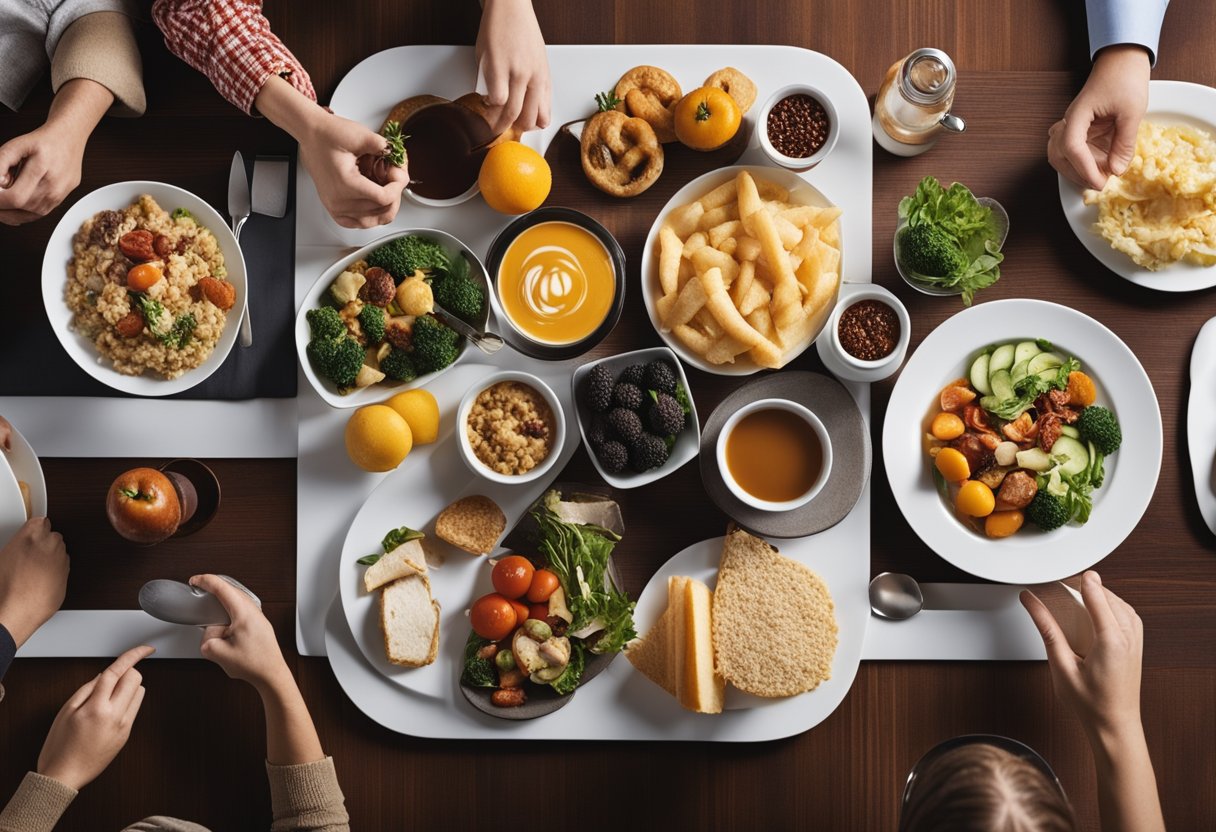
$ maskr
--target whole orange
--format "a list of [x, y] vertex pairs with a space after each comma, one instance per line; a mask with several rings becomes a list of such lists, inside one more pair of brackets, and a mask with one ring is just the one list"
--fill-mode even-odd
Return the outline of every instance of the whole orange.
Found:
[[674, 107], [674, 130], [679, 141], [690, 148], [701, 151], [710, 151], [723, 146], [735, 136], [741, 124], [742, 116], [738, 106], [728, 93], [716, 87], [703, 87], [686, 94]]
[[495, 210], [505, 214], [522, 214], [538, 208], [548, 196], [552, 182], [551, 170], [544, 158], [534, 150], [516, 141], [506, 141], [491, 148], [482, 163], [478, 180], [480, 191], [487, 204]]

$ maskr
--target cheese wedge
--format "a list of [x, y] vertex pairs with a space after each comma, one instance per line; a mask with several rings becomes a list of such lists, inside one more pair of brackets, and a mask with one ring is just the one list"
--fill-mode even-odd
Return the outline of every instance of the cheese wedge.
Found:
[[437, 655], [439, 632], [439, 604], [432, 599], [428, 577], [415, 574], [397, 580], [384, 587], [381, 593], [381, 623], [384, 635], [386, 655], [390, 663], [417, 668], [432, 663]]
[[380, 587], [402, 578], [417, 574], [427, 574], [427, 563], [421, 539], [415, 539], [401, 545], [384, 555], [364, 572], [364, 582], [366, 591], [371, 592]]
[[[682, 600], [677, 608], [681, 623], [679, 644], [680, 662], [677, 666], [677, 698], [683, 707], [699, 713], [720, 713], [723, 708], [725, 682], [722, 677], [715, 672], [711, 617], [712, 593], [704, 583], [685, 577], [682, 581]], [[669, 583], [669, 599], [671, 590]]]

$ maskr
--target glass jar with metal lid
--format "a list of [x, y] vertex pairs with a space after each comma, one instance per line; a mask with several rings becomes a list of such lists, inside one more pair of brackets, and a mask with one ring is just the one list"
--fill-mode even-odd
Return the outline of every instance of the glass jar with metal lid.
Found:
[[876, 97], [873, 124], [874, 136], [879, 145], [895, 155], [912, 156], [928, 150], [943, 133], [960, 133], [966, 128], [963, 120], [950, 112], [956, 84], [956, 70], [950, 58], [943, 50], [922, 47], [894, 64], [888, 70]]

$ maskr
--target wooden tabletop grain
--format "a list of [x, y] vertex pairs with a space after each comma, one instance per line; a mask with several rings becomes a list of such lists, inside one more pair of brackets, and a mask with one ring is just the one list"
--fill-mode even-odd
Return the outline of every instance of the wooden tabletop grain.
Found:
[[[56, 516], [74, 556], [68, 607], [126, 607], [146, 577], [208, 569], [238, 575], [261, 595], [337, 768], [356, 829], [467, 829], [503, 822], [573, 828], [892, 829], [901, 785], [909, 766], [932, 744], [962, 732], [992, 732], [1014, 736], [1038, 748], [1053, 764], [1085, 828], [1098, 827], [1092, 763], [1079, 727], [1052, 697], [1046, 665], [1009, 663], [863, 663], [849, 696], [823, 724], [787, 741], [741, 746], [650, 743], [484, 743], [419, 740], [385, 731], [343, 696], [325, 659], [298, 658], [293, 641], [295, 568], [294, 465], [284, 461], [213, 460], [226, 497], [218, 519], [196, 536], [142, 551], [123, 544], [107, 527], [100, 507], [104, 484], [135, 460], [44, 460]], [[981, 298], [1032, 297], [1058, 301], [1098, 318], [1129, 344], [1152, 378], [1163, 416], [1165, 447], [1158, 490], [1137, 531], [1099, 566], [1109, 586], [1135, 606], [1145, 621], [1144, 721], [1170, 828], [1216, 829], [1216, 541], [1202, 523], [1191, 488], [1184, 430], [1190, 345], [1201, 324], [1216, 312], [1216, 294], [1160, 295], [1124, 282], [1097, 265], [1067, 228], [1044, 154], [1045, 133], [1083, 81], [1089, 65], [1083, 5], [1036, 0], [984, 2], [654, 0], [535, 0], [542, 28], [550, 43], [773, 43], [818, 49], [845, 64], [871, 97], [889, 63], [917, 47], [932, 45], [950, 52], [961, 72], [955, 110], [967, 119], [968, 131], [914, 160], [898, 160], [875, 149], [873, 279], [898, 293], [913, 314], [913, 346], [961, 305], [912, 293], [899, 281], [889, 254], [897, 201], [925, 174], [962, 182], [1006, 205], [1013, 222], [1000, 282]], [[149, 814], [174, 814], [226, 831], [269, 827], [260, 706], [254, 693], [204, 661], [145, 662], [147, 699], [126, 751], [71, 806], [60, 829], [111, 830]], [[231, 153], [284, 153], [290, 141], [267, 122], [246, 118], [220, 98], [203, 77], [171, 58], [146, 19], [140, 28], [150, 113], [139, 120], [103, 122], [89, 146], [80, 194], [107, 182], [143, 178], [173, 182], [223, 207]], [[273, 27], [307, 66], [324, 101], [351, 66], [375, 51], [405, 43], [473, 43], [477, 19], [476, 2], [267, 0]], [[629, 590], [636, 593], [663, 560], [726, 522], [706, 501], [694, 465], [626, 496], [631, 555], [620, 564]], [[31, 766], [60, 703], [104, 665], [98, 660], [18, 660], [8, 674], [0, 718], [0, 800]], [[17, 343], [28, 328], [47, 326], [34, 284], [56, 215], [18, 230], [1, 227], [0, 350]], [[1205, 0], [1172, 1], [1154, 75], [1216, 85], [1216, 20]], [[898, 569], [928, 580], [965, 580], [918, 541], [896, 507], [877, 453], [873, 479], [873, 572]], [[648, 223], [676, 181], [616, 210], [558, 171], [556, 195], [612, 224], [635, 271]], [[634, 292], [619, 326], [597, 354], [659, 343]], [[45, 87], [19, 113], [0, 120], [0, 141], [39, 125], [51, 94]], [[691, 382], [703, 419], [736, 382], [691, 372]], [[537, 812], [524, 811], [506, 793], [523, 782], [538, 790]], [[874, 386], [873, 425], [882, 425], [891, 383]], [[582, 450], [563, 478], [595, 480]], [[794, 366], [815, 369], [810, 353]], [[652, 516], [661, 497], [664, 523]]]

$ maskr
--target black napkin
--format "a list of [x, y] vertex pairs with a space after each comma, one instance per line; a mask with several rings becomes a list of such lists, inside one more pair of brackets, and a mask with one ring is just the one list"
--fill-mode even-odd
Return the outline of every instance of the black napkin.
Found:
[[[189, 390], [172, 397], [181, 399], [236, 400], [255, 398], [291, 398], [297, 395], [296, 354], [293, 335], [295, 312], [295, 159], [289, 160], [287, 213], [280, 219], [252, 213], [242, 230], [240, 243], [246, 266], [254, 345], [244, 350], [238, 340], [220, 368], [208, 379]], [[113, 397], [128, 396], [95, 380], [76, 365], [60, 345], [40, 305], [36, 318], [25, 317], [16, 328], [0, 334], [0, 395]], [[251, 183], [253, 160], [246, 155], [246, 167]], [[239, 321], [233, 316], [226, 325], [239, 328]], [[227, 217], [226, 206], [218, 206], [220, 213]], [[32, 283], [38, 285], [38, 275], [33, 275]]]

